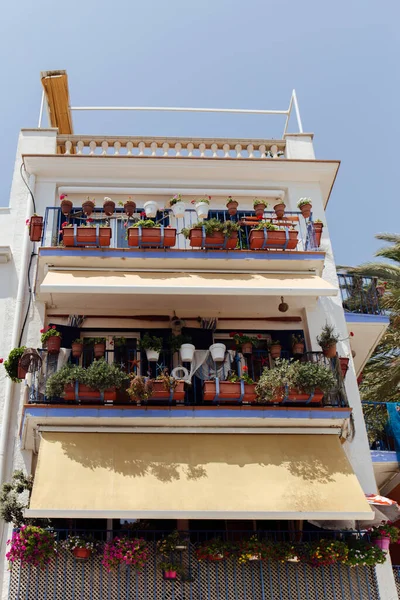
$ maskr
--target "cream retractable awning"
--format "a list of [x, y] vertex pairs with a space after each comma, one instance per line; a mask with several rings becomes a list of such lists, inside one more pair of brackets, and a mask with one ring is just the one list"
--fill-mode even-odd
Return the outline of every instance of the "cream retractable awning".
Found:
[[307, 434], [201, 434], [85, 433], [43, 432], [29, 511], [25, 514], [30, 517], [112, 518], [253, 519], [350, 519], [369, 520], [373, 515], [337, 437], [333, 435]]
[[249, 273], [245, 274], [225, 273], [150, 272], [109, 272], [77, 271], [49, 271], [40, 287], [41, 293], [54, 294], [60, 293], [71, 294], [91, 293], [102, 294], [133, 294], [192, 295], [204, 294], [225, 296], [234, 294], [244, 296], [250, 295], [270, 296], [289, 295], [304, 296], [337, 296], [338, 289], [317, 275], [310, 274], [261, 274]]

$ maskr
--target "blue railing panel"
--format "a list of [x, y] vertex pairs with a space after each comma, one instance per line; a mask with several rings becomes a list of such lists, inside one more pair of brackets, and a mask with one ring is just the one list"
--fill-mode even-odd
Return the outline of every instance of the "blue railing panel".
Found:
[[358, 275], [338, 274], [339, 286], [341, 293], [342, 301], [345, 312], [361, 314], [381, 315], [383, 312], [380, 306], [379, 297], [379, 287], [377, 287], [377, 278], [369, 277], [362, 277]]

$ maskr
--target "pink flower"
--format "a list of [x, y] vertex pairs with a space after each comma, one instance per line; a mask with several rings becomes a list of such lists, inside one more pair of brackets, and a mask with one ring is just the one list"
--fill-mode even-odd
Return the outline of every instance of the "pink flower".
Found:
[[52, 329], [56, 329], [56, 326], [54, 325], [53, 324]]
[[30, 221], [30, 219], [26, 219], [26, 225], [29, 225]]
[[40, 333], [44, 333], [45, 331], [45, 329], [41, 329], [40, 332]]
[[59, 198], [61, 201], [65, 199], [67, 196], [67, 194], [61, 194]]
[[0, 358], [0, 363], [1, 365], [4, 361], [4, 359], [2, 358]]

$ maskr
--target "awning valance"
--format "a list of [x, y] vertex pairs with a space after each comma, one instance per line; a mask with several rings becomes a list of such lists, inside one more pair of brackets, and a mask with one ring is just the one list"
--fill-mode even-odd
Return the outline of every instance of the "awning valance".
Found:
[[76, 270], [62, 271], [53, 270], [48, 272], [40, 288], [40, 292], [46, 294], [85, 294], [89, 293], [102, 294], [139, 294], [182, 295], [189, 296], [202, 294], [220, 296], [230, 296], [234, 294], [241, 296], [319, 296], [336, 296], [338, 290], [328, 282], [316, 275], [310, 274], [296, 274], [220, 273], [154, 272], [108, 272]]
[[333, 435], [307, 434], [199, 434], [87, 433], [43, 432], [28, 516], [33, 517], [97, 518], [268, 519], [370, 519], [373, 515], [337, 437]]

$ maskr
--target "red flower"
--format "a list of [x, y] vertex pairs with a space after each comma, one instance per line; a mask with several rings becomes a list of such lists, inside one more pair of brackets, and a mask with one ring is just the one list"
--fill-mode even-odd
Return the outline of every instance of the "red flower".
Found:
[[4, 361], [4, 359], [2, 358], [0, 358], [0, 363], [1, 365]]
[[263, 215], [258, 215], [256, 218], [261, 221], [263, 219]]
[[142, 217], [146, 216], [145, 210], [144, 212], [143, 210], [140, 214], [141, 218]]
[[63, 228], [67, 226], [68, 226], [68, 222], [66, 221], [62, 223], [61, 227]]
[[191, 204], [195, 204], [197, 202], [194, 198], [191, 202]]
[[67, 194], [61, 194], [59, 198], [61, 201], [67, 197]]
[[262, 339], [262, 335], [260, 334], [258, 334], [257, 337], [258, 339]]
[[232, 338], [237, 334], [234, 332], [232, 332], [228, 335]]
[[248, 367], [247, 366], [243, 366], [243, 369], [242, 369], [244, 373], [248, 372]]
[[242, 337], [244, 336], [243, 332], [242, 332], [238, 334], [241, 338]]
[[354, 337], [354, 333], [352, 332], [350, 332], [350, 337]]
[[56, 329], [56, 326], [54, 325], [53, 324], [52, 329]]
[[26, 224], [27, 226], [30, 222], [30, 219], [26, 219]]
[[44, 333], [45, 331], [45, 329], [41, 329], [40, 332], [40, 333]]
[[86, 221], [90, 223], [94, 221], [93, 220], [92, 218], [87, 218]]

